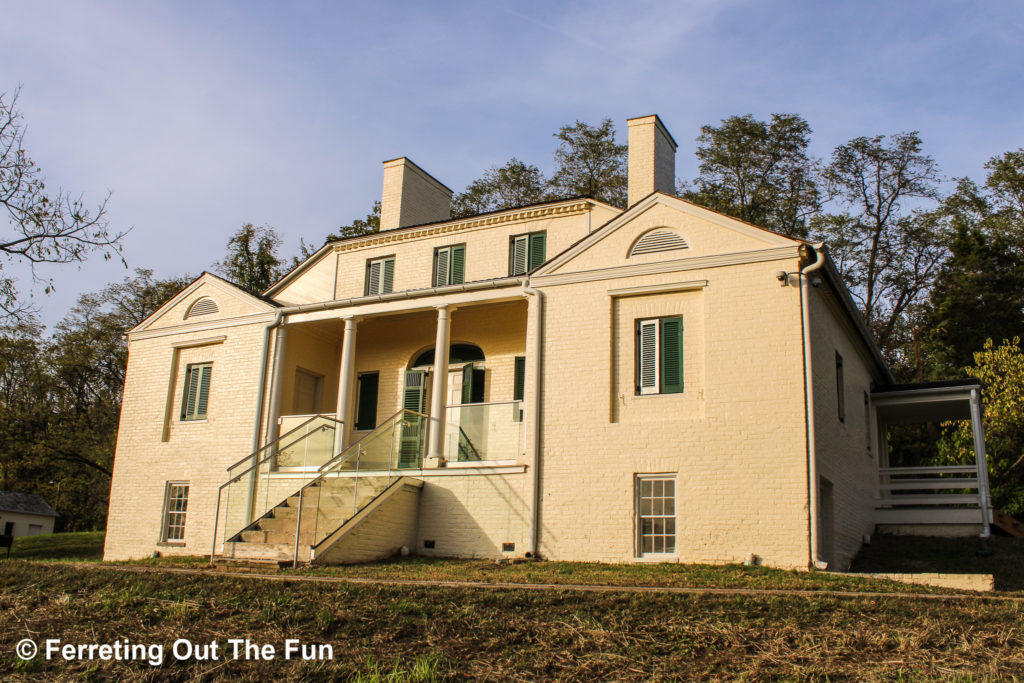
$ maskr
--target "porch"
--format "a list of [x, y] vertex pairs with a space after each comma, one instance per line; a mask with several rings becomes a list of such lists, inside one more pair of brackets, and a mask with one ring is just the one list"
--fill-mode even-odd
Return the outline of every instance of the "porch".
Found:
[[236, 557], [248, 554], [280, 559], [286, 554], [297, 562], [311, 561], [333, 546], [340, 530], [372, 514], [400, 480], [407, 491], [418, 482], [477, 475], [524, 476], [527, 457], [527, 360], [525, 352], [530, 308], [521, 292], [457, 306], [434, 306], [355, 316], [286, 319], [276, 332], [270, 367], [264, 445], [229, 469], [227, 482], [221, 487], [215, 547]]
[[[979, 379], [894, 385], [875, 390], [870, 397], [874, 418], [873, 428], [879, 452], [875, 520], [879, 532], [942, 536], [977, 535], [986, 540], [989, 536], [992, 517], [987, 470]], [[939, 465], [920, 466], [893, 462], [888, 427], [903, 424], [939, 423], [969, 419], [973, 438], [973, 460]]]

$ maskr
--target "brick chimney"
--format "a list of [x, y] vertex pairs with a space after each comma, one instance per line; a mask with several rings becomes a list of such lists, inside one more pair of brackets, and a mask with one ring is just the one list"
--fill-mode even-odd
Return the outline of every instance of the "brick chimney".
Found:
[[452, 191], [407, 158], [403, 157], [383, 162], [383, 188], [381, 202], [380, 231], [445, 220], [451, 218], [451, 205]]
[[628, 205], [631, 206], [653, 192], [658, 191], [675, 195], [675, 153], [678, 146], [657, 115], [651, 115], [627, 120], [628, 130]]

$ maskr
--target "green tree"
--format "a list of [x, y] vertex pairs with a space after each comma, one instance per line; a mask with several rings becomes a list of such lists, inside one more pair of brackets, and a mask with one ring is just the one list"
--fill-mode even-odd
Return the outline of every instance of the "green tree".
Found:
[[453, 199], [453, 217], [464, 217], [497, 210], [506, 209], [537, 203], [544, 199], [546, 182], [540, 170], [535, 166], [527, 164], [514, 157], [502, 167], [495, 166], [485, 171], [482, 177], [472, 182], [465, 191], [456, 195]]
[[189, 278], [154, 279], [152, 271], [137, 270], [135, 275], [95, 293], [82, 295], [70, 313], [58, 324], [51, 338], [44, 339], [38, 324], [19, 324], [0, 337], [0, 488], [42, 494], [61, 514], [60, 527], [69, 530], [103, 528], [128, 354], [123, 334], [140, 323], [189, 282]]
[[606, 118], [597, 126], [592, 126], [577, 120], [575, 124], [562, 126], [553, 136], [560, 141], [554, 155], [556, 170], [549, 182], [549, 198], [558, 199], [576, 196], [588, 196], [624, 209], [627, 202], [627, 146], [615, 142], [615, 126], [610, 118]]
[[277, 255], [282, 242], [275, 229], [267, 225], [255, 226], [248, 222], [232, 235], [227, 244], [227, 255], [224, 260], [215, 265], [218, 272], [244, 289], [257, 294], [261, 293], [268, 288], [285, 273], [284, 263]]
[[702, 125], [696, 155], [700, 161], [699, 175], [691, 187], [680, 187], [680, 194], [683, 198], [758, 226], [784, 234], [799, 237], [807, 237], [809, 218], [820, 209], [817, 163], [806, 153], [812, 130], [806, 120], [795, 114], [772, 114], [770, 122], [756, 120], [751, 114], [724, 119], [719, 126]]
[[328, 235], [327, 241], [333, 241], [380, 231], [380, 219], [381, 205], [379, 201], [375, 201], [370, 213], [363, 219], [356, 219], [351, 224], [339, 227], [337, 231]]
[[[980, 378], [982, 385], [981, 392], [985, 408], [983, 417], [988, 465], [994, 506], [1012, 515], [1019, 516], [1024, 515], [1024, 353], [1020, 345], [1020, 338], [1014, 338], [996, 346], [991, 339], [986, 341], [982, 350], [974, 354], [974, 365], [964, 368], [966, 374]], [[945, 461], [955, 463], [971, 462], [973, 458], [973, 439], [970, 424], [962, 420], [940, 444]]]
[[818, 215], [812, 229], [827, 242], [838, 268], [883, 350], [893, 351], [900, 346], [899, 332], [906, 327], [906, 316], [927, 294], [948, 252], [940, 233], [940, 221], [935, 213], [907, 206], [908, 201], [917, 203], [938, 199], [939, 170], [932, 158], [922, 153], [922, 143], [916, 131], [888, 136], [858, 137], [835, 149], [824, 173], [830, 196], [839, 205], [840, 213]]
[[[39, 263], [68, 263], [84, 261], [91, 253], [100, 252], [104, 258], [121, 257], [121, 242], [126, 232], [111, 231], [106, 216], [108, 196], [93, 209], [87, 208], [83, 200], [61, 189], [54, 192], [48, 191], [41, 169], [32, 161], [23, 145], [24, 119], [16, 107], [19, 91], [15, 90], [12, 94], [0, 93], [0, 205], [7, 213], [7, 227], [0, 232], [0, 252], [6, 262], [23, 262], [34, 266]], [[0, 276], [0, 320], [10, 321], [30, 313], [31, 308], [19, 302], [15, 280], [10, 277]], [[48, 293], [53, 285], [49, 282], [45, 288]]]

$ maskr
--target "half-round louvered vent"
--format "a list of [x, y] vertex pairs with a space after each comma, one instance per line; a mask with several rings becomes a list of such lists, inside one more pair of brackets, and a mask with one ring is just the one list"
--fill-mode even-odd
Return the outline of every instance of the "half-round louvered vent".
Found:
[[219, 309], [215, 301], [209, 297], [203, 297], [194, 302], [188, 310], [185, 316], [186, 319], [198, 316], [207, 315], [217, 313]]
[[674, 231], [663, 229], [655, 229], [644, 234], [634, 243], [629, 253], [630, 256], [684, 249], [688, 248], [688, 244], [683, 237]]

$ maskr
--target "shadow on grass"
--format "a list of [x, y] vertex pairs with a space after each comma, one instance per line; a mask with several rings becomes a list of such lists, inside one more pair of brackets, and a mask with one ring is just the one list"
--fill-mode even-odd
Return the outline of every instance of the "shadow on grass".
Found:
[[[10, 559], [53, 560], [101, 560], [103, 552], [104, 531], [86, 532], [60, 533], [20, 537], [15, 539], [10, 555]], [[7, 556], [3, 554], [0, 559]]]
[[992, 574], [995, 579], [995, 589], [1001, 591], [1024, 592], [1024, 539], [992, 536], [988, 544], [993, 554], [987, 556], [979, 554], [979, 539], [975, 537], [955, 538], [941, 538], [888, 535], [880, 534], [873, 537], [871, 545], [863, 547], [854, 562], [851, 571], [861, 573], [887, 572], [908, 573], [975, 573]]

